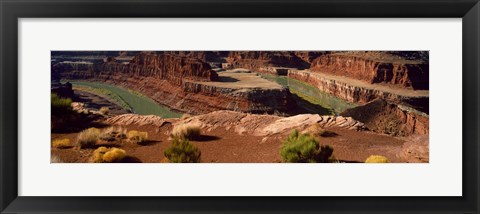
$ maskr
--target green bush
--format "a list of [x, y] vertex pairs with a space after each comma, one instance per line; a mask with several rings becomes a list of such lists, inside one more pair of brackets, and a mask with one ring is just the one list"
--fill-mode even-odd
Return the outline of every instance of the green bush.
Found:
[[54, 93], [51, 93], [51, 105], [52, 115], [56, 115], [60, 114], [67, 113], [70, 111], [71, 111], [71, 106], [72, 100], [69, 98], [64, 98], [58, 97], [58, 95]]
[[280, 150], [280, 154], [284, 162], [291, 163], [324, 163], [329, 162], [329, 157], [333, 154], [333, 149], [328, 146], [320, 146], [319, 142], [313, 137], [307, 134], [299, 134], [298, 130], [294, 130], [285, 141], [284, 141]]
[[174, 136], [171, 146], [168, 147], [164, 152], [165, 157], [172, 163], [196, 163], [200, 162], [200, 158], [201, 154], [200, 150], [197, 147], [190, 143], [188, 139], [175, 137]]

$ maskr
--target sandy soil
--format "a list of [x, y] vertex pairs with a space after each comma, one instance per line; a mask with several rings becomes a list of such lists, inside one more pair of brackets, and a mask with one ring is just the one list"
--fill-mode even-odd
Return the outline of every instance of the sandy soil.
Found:
[[[201, 159], [203, 163], [276, 163], [281, 162], [279, 151], [282, 141], [286, 138], [286, 134], [279, 134], [271, 136], [267, 138], [251, 136], [240, 135], [230, 130], [219, 128], [203, 134], [200, 140], [190, 141], [200, 149], [202, 154]], [[338, 128], [326, 129], [338, 134], [332, 137], [322, 137], [319, 143], [332, 146], [335, 149], [333, 155], [339, 160], [347, 162], [363, 162], [369, 155], [381, 155], [385, 156], [392, 162], [404, 162], [395, 156], [404, 143], [404, 141], [397, 138], [365, 131], [361, 132]], [[127, 130], [137, 130], [148, 131], [150, 142], [146, 145], [138, 145], [129, 143], [125, 143], [116, 145], [103, 145], [108, 147], [113, 146], [125, 149], [129, 157], [125, 162], [139, 162], [158, 163], [164, 158], [163, 151], [171, 144], [168, 133], [172, 130], [172, 124], [167, 124], [159, 128], [148, 126], [127, 126]], [[60, 149], [52, 148], [52, 154], [58, 157], [65, 162], [90, 162], [94, 149], [78, 149], [74, 148]], [[52, 133], [52, 139], [62, 138], [69, 138], [73, 143], [78, 133], [72, 133], [62, 134]]]

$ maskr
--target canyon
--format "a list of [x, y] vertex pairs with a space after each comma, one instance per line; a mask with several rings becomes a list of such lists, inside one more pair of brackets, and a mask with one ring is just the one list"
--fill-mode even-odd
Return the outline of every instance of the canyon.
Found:
[[[294, 115], [300, 113], [289, 89], [261, 78], [249, 71], [286, 76], [308, 84], [324, 92], [348, 102], [368, 106], [354, 111], [357, 113], [363, 111], [378, 100], [382, 100], [396, 107], [380, 109], [382, 111], [395, 116], [395, 120], [406, 125], [395, 131], [385, 131], [385, 124], [371, 123], [369, 129], [383, 133], [401, 136], [416, 134], [428, 134], [428, 114], [429, 110], [428, 87], [428, 54], [421, 52], [382, 52], [308, 51], [160, 51], [158, 52], [135, 52], [129, 61], [117, 61], [115, 57], [109, 56], [101, 63], [57, 63], [52, 68], [52, 76], [62, 79], [76, 79], [109, 83], [140, 92], [159, 103], [177, 111], [197, 115], [220, 110], [230, 110], [240, 112], [261, 114]], [[128, 57], [124, 52], [122, 58]]]
[[[279, 150], [292, 131], [297, 130], [301, 133], [310, 133], [313, 127], [324, 135], [317, 137], [321, 144], [334, 147], [335, 162], [363, 162], [371, 155], [383, 155], [393, 162], [429, 162], [429, 80], [428, 52], [418, 51], [126, 51], [84, 52], [52, 51], [52, 92], [62, 97], [76, 97], [71, 105], [73, 113], [81, 119], [75, 127], [61, 132], [52, 128], [52, 140], [67, 138], [73, 142], [82, 130], [92, 126], [101, 129], [115, 127], [125, 130], [136, 130], [148, 132], [148, 143], [144, 145], [128, 144], [115, 145], [123, 149], [138, 162], [162, 162], [165, 157], [163, 152], [172, 142], [174, 127], [199, 127], [202, 135], [190, 141], [202, 151], [202, 162], [242, 163], [251, 162], [283, 162]], [[112, 91], [121, 91], [139, 99], [118, 98], [134, 109], [140, 109], [132, 104], [148, 105], [135, 100], [147, 99], [154, 105], [165, 107], [174, 116], [128, 111], [107, 93], [96, 94], [95, 86]], [[89, 162], [94, 149], [68, 149], [52, 148], [52, 154], [67, 162]], [[111, 113], [102, 113], [101, 107], [109, 107]], [[341, 109], [334, 111], [333, 104]]]
[[[144, 94], [161, 104], [165, 105], [175, 110], [192, 114], [200, 114], [218, 110], [231, 110], [255, 113], [271, 113], [287, 111], [289, 105], [291, 105], [290, 94], [288, 90], [278, 85], [261, 87], [255, 86], [245, 88], [231, 87], [221, 82], [217, 73], [211, 69], [209, 64], [195, 58], [190, 58], [168, 54], [139, 53], [129, 63], [119, 63], [114, 60], [110, 59], [103, 63], [93, 65], [89, 64], [81, 64], [73, 65], [69, 63], [58, 63], [52, 67], [52, 75], [64, 79], [95, 81], [109, 83], [124, 87]], [[228, 81], [243, 81], [223, 76]]]

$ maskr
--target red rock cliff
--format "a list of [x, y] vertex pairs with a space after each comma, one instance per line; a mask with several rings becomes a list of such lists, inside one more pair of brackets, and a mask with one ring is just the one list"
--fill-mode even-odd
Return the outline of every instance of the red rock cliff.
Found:
[[278, 51], [230, 51], [226, 60], [227, 62], [231, 64], [233, 68], [243, 68], [250, 69], [256, 71], [262, 71], [262, 68], [269, 67], [281, 67], [304, 68], [308, 68], [310, 65], [308, 61], [310, 56], [317, 56], [314, 54], [309, 54], [309, 52]]
[[315, 59], [311, 64], [310, 70], [317, 72], [325, 73], [353, 78], [371, 83], [383, 83], [398, 86], [405, 88], [420, 89], [428, 89], [429, 69], [428, 64], [421, 62], [411, 60], [395, 59], [376, 59], [371, 57], [359, 56], [354, 54], [334, 53], [332, 54], [325, 54]]

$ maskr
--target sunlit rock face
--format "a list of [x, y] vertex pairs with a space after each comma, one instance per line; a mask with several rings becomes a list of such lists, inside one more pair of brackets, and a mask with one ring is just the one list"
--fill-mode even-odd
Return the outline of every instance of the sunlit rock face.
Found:
[[412, 60], [398, 59], [392, 58], [384, 59], [380, 57], [375, 58], [367, 56], [359, 56], [354, 54], [336, 53], [331, 54], [326, 54], [319, 57], [312, 61], [310, 70], [317, 72], [349, 77], [354, 79], [363, 80], [369, 83], [382, 83], [404, 88], [419, 89], [428, 89], [429, 68], [428, 63]]

